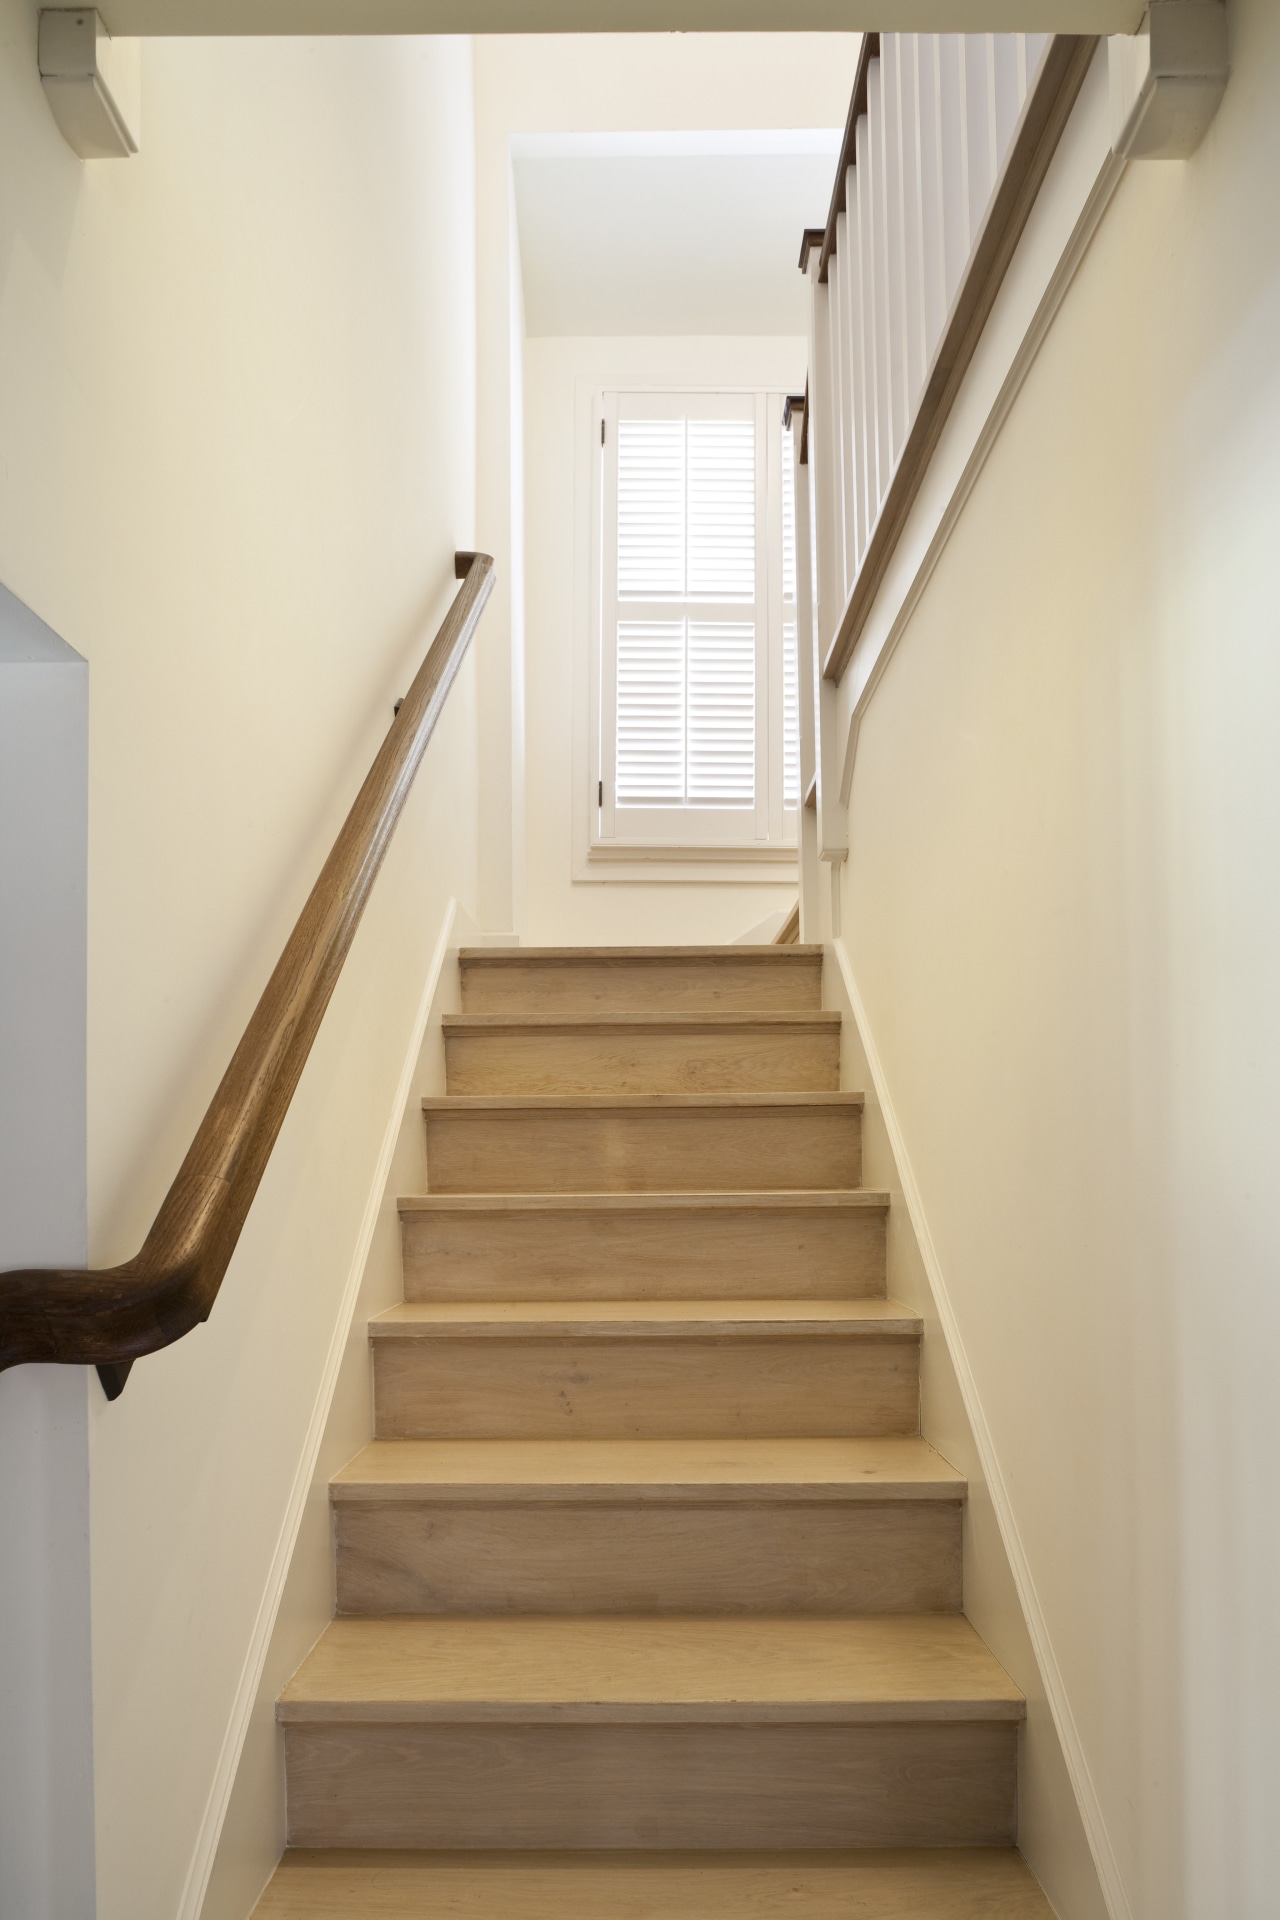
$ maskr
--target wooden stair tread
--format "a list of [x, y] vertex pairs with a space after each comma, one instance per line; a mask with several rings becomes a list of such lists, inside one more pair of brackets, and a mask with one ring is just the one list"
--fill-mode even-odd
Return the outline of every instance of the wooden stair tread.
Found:
[[254, 1920], [455, 1920], [1053, 1920], [1052, 1910], [1020, 1855], [1011, 1849], [931, 1849], [716, 1853], [605, 1852], [443, 1853], [332, 1850], [287, 1852], [255, 1911]]
[[550, 965], [652, 962], [656, 964], [692, 961], [750, 961], [770, 965], [821, 960], [823, 949], [820, 944], [793, 944], [780, 948], [771, 944], [753, 945], [558, 947], [460, 948], [459, 962], [471, 966], [518, 967], [532, 963]]
[[851, 1210], [884, 1212], [891, 1201], [888, 1191], [864, 1188], [815, 1190], [783, 1189], [608, 1193], [597, 1192], [416, 1194], [398, 1197], [396, 1205], [400, 1213], [465, 1212], [621, 1213], [702, 1210], [800, 1212]]
[[585, 1034], [677, 1032], [683, 1034], [702, 1031], [733, 1033], [740, 1029], [777, 1028], [786, 1031], [839, 1031], [842, 1015], [830, 1010], [755, 1009], [751, 1010], [691, 1012], [530, 1013], [508, 1012], [447, 1014], [441, 1017], [445, 1033], [493, 1033], [515, 1032]]
[[495, 1094], [464, 1094], [424, 1096], [421, 1103], [424, 1112], [458, 1114], [468, 1113], [560, 1111], [608, 1111], [619, 1110], [661, 1113], [666, 1111], [737, 1110], [753, 1113], [768, 1109], [791, 1110], [810, 1108], [862, 1112], [865, 1095], [854, 1092], [740, 1092], [599, 1094], [585, 1093], [501, 1095]]
[[425, 1498], [459, 1500], [589, 1502], [617, 1499], [685, 1504], [791, 1500], [819, 1501], [958, 1500], [965, 1498], [966, 1479], [919, 1436], [866, 1439], [448, 1440], [372, 1442], [333, 1478], [330, 1495], [339, 1503]]
[[579, 1301], [405, 1302], [382, 1312], [369, 1322], [369, 1336], [375, 1340], [417, 1338], [645, 1339], [708, 1338], [920, 1338], [922, 1316], [896, 1302], [874, 1298], [819, 1300], [750, 1298], [705, 1300], [593, 1299]]
[[1024, 1697], [962, 1616], [939, 1614], [833, 1618], [817, 1616], [517, 1616], [339, 1619], [332, 1623], [284, 1691], [277, 1714], [284, 1724], [338, 1720], [362, 1722], [480, 1721], [549, 1722], [837, 1722], [1018, 1721], [1025, 1713]]

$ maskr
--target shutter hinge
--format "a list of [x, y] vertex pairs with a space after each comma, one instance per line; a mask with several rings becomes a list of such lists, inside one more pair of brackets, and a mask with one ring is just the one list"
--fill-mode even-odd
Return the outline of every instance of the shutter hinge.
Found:
[[602, 779], [598, 781], [598, 806], [603, 806], [603, 783]]
[[600, 441], [602, 448], [606, 442], [606, 424], [603, 417], [600, 424]]

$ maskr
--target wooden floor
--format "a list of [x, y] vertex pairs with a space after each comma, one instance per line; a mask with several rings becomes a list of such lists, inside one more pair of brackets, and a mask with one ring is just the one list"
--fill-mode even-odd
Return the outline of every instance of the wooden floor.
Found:
[[371, 1323], [375, 1436], [333, 1482], [337, 1616], [281, 1697], [290, 1847], [256, 1911], [262, 1920], [774, 1920], [1048, 1920], [1050, 1909], [1014, 1847], [1021, 1695], [962, 1616], [963, 1479], [918, 1435], [920, 1317], [885, 1297], [885, 1196], [861, 1190], [861, 1096], [837, 1090], [839, 1020], [821, 1011], [821, 952], [793, 945], [765, 949], [483, 950], [462, 955], [462, 1013], [446, 1023], [447, 1095], [424, 1102], [429, 1192], [401, 1201], [407, 1299]]

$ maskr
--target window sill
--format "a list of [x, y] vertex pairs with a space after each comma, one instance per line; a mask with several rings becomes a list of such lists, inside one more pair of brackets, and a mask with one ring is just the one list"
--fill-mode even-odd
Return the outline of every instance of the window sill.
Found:
[[796, 878], [798, 854], [794, 844], [697, 846], [665, 844], [609, 843], [592, 845], [575, 865], [572, 877], [577, 882], [619, 881], [632, 884], [679, 883], [706, 883], [788, 885]]

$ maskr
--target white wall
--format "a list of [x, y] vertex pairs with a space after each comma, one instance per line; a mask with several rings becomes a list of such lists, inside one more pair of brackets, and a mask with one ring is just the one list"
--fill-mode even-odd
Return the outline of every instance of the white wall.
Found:
[[588, 759], [592, 458], [597, 416], [592, 399], [603, 387], [731, 385], [788, 391], [803, 385], [805, 341], [698, 337], [687, 339], [530, 339], [526, 350], [527, 676], [526, 801], [528, 830], [524, 935], [529, 944], [700, 943], [731, 941], [770, 913], [795, 904], [796, 864], [752, 869], [749, 880], [735, 880], [731, 868], [697, 864], [682, 878], [673, 863], [649, 863], [603, 880], [585, 858], [590, 791]]
[[1233, 76], [1218, 117], [1194, 160], [1130, 167], [861, 722], [841, 906], [844, 937], [1000, 1472], [1037, 1612], [1056, 1661], [1108, 1867], [1112, 1912], [1142, 1920], [1262, 1920], [1276, 1911], [1280, 1722], [1273, 1621], [1280, 1574], [1270, 1477], [1280, 1435], [1273, 1375], [1280, 1342], [1280, 1186], [1275, 1177], [1280, 831], [1280, 643], [1274, 505], [1280, 490], [1280, 14], [1264, 0], [1233, 5]]
[[897, 1115], [886, 1104], [882, 1062], [870, 1059], [863, 1037], [866, 1014], [851, 974], [845, 942], [838, 937], [827, 942], [823, 1002], [842, 1014], [841, 1087], [863, 1092], [863, 1185], [888, 1193], [887, 1293], [922, 1315], [920, 1424], [923, 1436], [967, 1478], [963, 1541], [963, 1605], [966, 1616], [1026, 1696], [1027, 1712], [1019, 1743], [1017, 1797], [1019, 1846], [1061, 1920], [1107, 1920], [1107, 1909], [1069, 1770], [1005, 1545], [981, 1450], [975, 1438], [935, 1286], [916, 1228], [921, 1203], [911, 1169], [900, 1166], [896, 1141]]
[[278, 1607], [252, 1697], [250, 1719], [200, 1916], [202, 1920], [245, 1920], [275, 1868], [285, 1847], [286, 1805], [282, 1739], [274, 1714], [279, 1693], [333, 1618], [334, 1558], [329, 1482], [367, 1444], [373, 1432], [372, 1373], [367, 1321], [404, 1298], [398, 1196], [424, 1191], [426, 1175], [422, 1096], [446, 1091], [442, 1015], [461, 1009], [458, 946], [483, 941], [467, 913], [454, 903], [446, 914], [427, 978], [396, 1101], [390, 1114], [346, 1304], [329, 1358], [331, 1399], [318, 1407], [296, 1540], [279, 1572]]
[[[469, 45], [443, 40], [150, 42], [144, 48], [144, 149], [135, 161], [84, 166], [61, 143], [36, 79], [34, 7], [3, 0], [0, 40], [0, 577], [90, 662], [88, 1077], [89, 1255], [102, 1265], [136, 1250], [453, 585], [451, 553], [474, 540], [474, 191]], [[208, 1326], [139, 1365], [114, 1406], [89, 1379], [98, 1911], [103, 1920], [163, 1920], [194, 1911], [234, 1757], [237, 1712], [254, 1699], [246, 1661], [262, 1621], [427, 974], [451, 898], [477, 898], [475, 670], [457, 683]]]
[[[553, 758], [568, 740], [572, 714], [571, 633], [567, 626], [534, 629], [548, 596], [532, 587], [534, 566], [546, 580], [547, 557], [535, 552], [546, 510], [563, 532], [569, 525], [570, 499], [547, 500], [546, 452], [534, 439], [532, 402], [527, 414], [520, 388], [522, 350], [512, 146], [523, 135], [837, 126], [845, 119], [859, 42], [857, 35], [855, 34], [487, 36], [476, 41], [479, 429], [478, 534], [499, 561], [499, 583], [492, 610], [494, 632], [515, 637], [488, 657], [482, 703], [480, 754], [486, 845], [510, 836], [510, 876], [483, 896], [480, 915], [487, 926], [518, 925], [526, 941], [729, 939], [768, 912], [777, 888], [709, 889], [686, 886], [663, 903], [653, 887], [624, 887], [609, 904], [601, 887], [574, 888], [565, 881], [571, 854], [568, 811], [547, 789], [561, 777]], [[511, 779], [523, 751], [528, 766], [523, 791]], [[557, 468], [557, 491], [571, 484], [563, 461]], [[797, 75], [796, 85], [778, 83], [780, 73]], [[527, 378], [539, 363], [531, 350]]]
[[[0, 586], [0, 1089], [0, 1269], [55, 1264], [83, 1266], [86, 1246], [85, 981], [87, 958], [88, 675], [85, 661]], [[79, 1920], [93, 1905], [93, 1727], [90, 1619], [88, 1392], [85, 1370], [31, 1365], [0, 1374], [0, 1761], [0, 1914], [26, 1920]]]
[[528, 328], [531, 335], [805, 335], [808, 322], [808, 281], [797, 269], [798, 237], [806, 228], [825, 225], [842, 134], [840, 127], [526, 136], [515, 146], [514, 171]]

